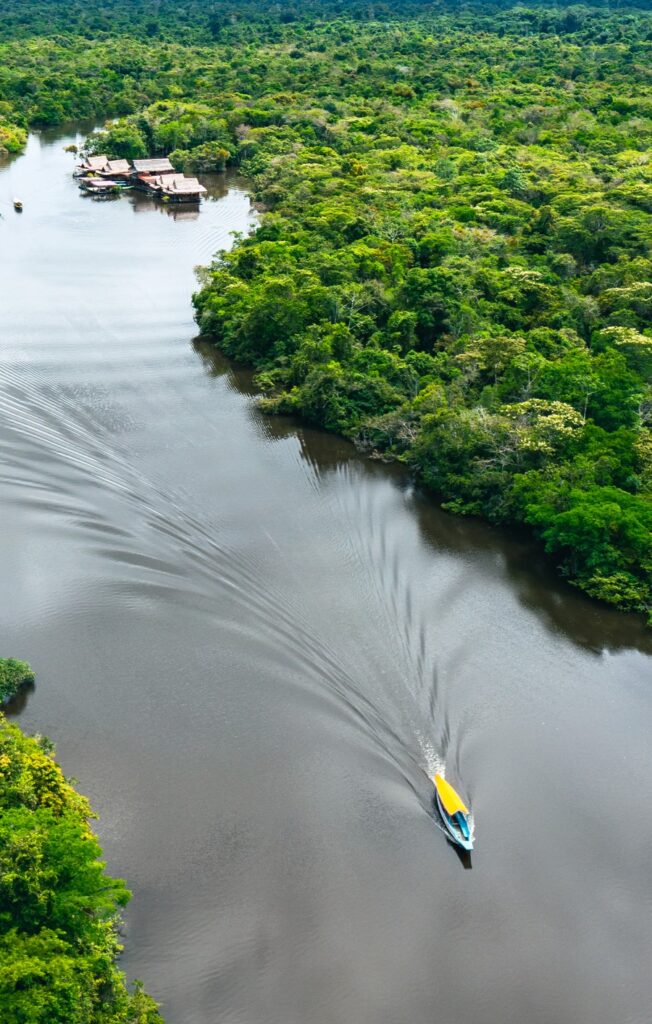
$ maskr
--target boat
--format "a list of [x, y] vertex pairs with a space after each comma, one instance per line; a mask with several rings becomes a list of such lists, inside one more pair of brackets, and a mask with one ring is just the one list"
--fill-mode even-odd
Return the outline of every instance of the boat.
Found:
[[23, 201], [17, 198], [13, 198], [13, 203], [14, 209], [18, 212], [22, 212], [23, 208]]
[[88, 194], [99, 197], [105, 198], [117, 195], [120, 190], [120, 187], [117, 182], [110, 179], [95, 177], [87, 177], [80, 180], [79, 188]]
[[436, 774], [433, 780], [435, 785], [435, 798], [436, 804], [446, 830], [453, 841], [464, 850], [471, 851], [473, 847], [473, 838], [470, 825], [469, 816], [470, 812], [450, 783], [440, 774]]

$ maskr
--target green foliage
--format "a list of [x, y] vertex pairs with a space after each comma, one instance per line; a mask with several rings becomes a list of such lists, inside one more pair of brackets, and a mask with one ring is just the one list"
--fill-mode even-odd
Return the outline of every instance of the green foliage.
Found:
[[174, 167], [180, 171], [186, 172], [201, 173], [223, 171], [231, 158], [231, 152], [218, 142], [207, 142], [190, 150], [174, 149], [169, 155]]
[[148, 155], [148, 147], [145, 139], [136, 126], [125, 122], [118, 122], [106, 130], [96, 133], [91, 139], [87, 148], [90, 153], [109, 153], [111, 158], [133, 160], [144, 158]]
[[8, 154], [20, 152], [26, 143], [27, 139], [27, 133], [25, 129], [15, 125], [0, 122], [0, 156]]
[[117, 970], [119, 909], [127, 903], [130, 895], [123, 882], [106, 876], [98, 842], [87, 824], [92, 816], [88, 802], [65, 780], [46, 740], [27, 737], [0, 715], [0, 1018], [4, 1024], [163, 1024], [153, 1001], [137, 986], [133, 994], [127, 990], [123, 975]]
[[0, 658], [0, 704], [16, 694], [22, 685], [33, 682], [35, 677], [30, 667], [26, 662], [11, 658], [7, 659]]
[[[364, 448], [407, 461], [453, 511], [531, 525], [565, 574], [592, 595], [627, 608], [650, 609], [652, 586], [645, 544], [637, 539], [652, 492], [652, 259], [652, 84], [652, 16], [643, 3], [613, 10], [607, 5], [424, 4], [411, 0], [392, 5], [305, 0], [291, 8], [271, 2], [147, 3], [143, 0], [108, 0], [108, 6], [70, 0], [64, 17], [56, 0], [8, 0], [0, 18], [0, 124], [19, 128], [73, 117], [109, 116], [110, 122], [88, 145], [118, 157], [171, 152], [176, 166], [192, 173], [235, 164], [249, 177], [262, 220], [256, 233], [217, 256], [195, 301], [200, 329], [232, 357], [255, 365], [268, 409], [294, 413], [356, 439]], [[549, 491], [556, 474], [567, 505], [552, 505]]]
[[[354, 438], [363, 448], [404, 459], [456, 512], [530, 524], [564, 573], [593, 596], [629, 609], [650, 610], [652, 594], [649, 536], [649, 442], [652, 303], [649, 222], [642, 199], [649, 179], [652, 97], [636, 62], [649, 52], [647, 15], [631, 16], [638, 31], [624, 44], [615, 23], [587, 16], [567, 21], [549, 10], [528, 13], [532, 34], [523, 35], [522, 10], [484, 20], [476, 11], [472, 48], [465, 14], [443, 12], [398, 23], [391, 40], [374, 26], [311, 26], [288, 78], [294, 91], [274, 98], [270, 78], [284, 79], [285, 54], [267, 47], [267, 98], [239, 111], [238, 158], [254, 180], [256, 199], [270, 208], [257, 233], [217, 259], [196, 302], [199, 326], [229, 355], [254, 363], [267, 393], [264, 408], [292, 413]], [[338, 60], [355, 66], [354, 47], [375, 55], [358, 65], [354, 82], [341, 76]], [[563, 26], [591, 43], [589, 59], [564, 35]], [[643, 115], [633, 134], [628, 118], [634, 106]], [[410, 86], [395, 80], [398, 63]], [[445, 25], [447, 48], [438, 47]]]
[[649, 608], [652, 597], [649, 584], [652, 573], [652, 501], [644, 496], [632, 494], [612, 486], [596, 486], [583, 479], [579, 487], [566, 467], [541, 474], [527, 475], [517, 483], [516, 492], [523, 505], [525, 521], [534, 526], [544, 542], [547, 551], [560, 559], [567, 570], [590, 595], [623, 607], [638, 610]]
[[223, 169], [236, 150], [236, 144], [224, 118], [217, 117], [207, 105], [174, 100], [154, 103], [138, 113], [108, 123], [105, 129], [92, 135], [87, 144], [87, 149], [94, 153], [105, 153], [115, 158], [137, 159], [148, 154], [171, 154], [173, 164], [181, 170], [210, 171]]

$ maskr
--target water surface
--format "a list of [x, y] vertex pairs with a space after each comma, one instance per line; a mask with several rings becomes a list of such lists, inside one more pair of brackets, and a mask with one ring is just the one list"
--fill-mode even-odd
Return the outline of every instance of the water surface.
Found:
[[[46, 732], [56, 743], [61, 761], [101, 814], [99, 829], [111, 872], [126, 877], [135, 894], [127, 916], [124, 968], [161, 1000], [171, 1024], [650, 1024], [652, 944], [652, 646], [640, 622], [598, 607], [553, 578], [527, 542], [442, 513], [396, 469], [361, 460], [345, 442], [258, 413], [249, 378], [192, 339], [193, 268], [253, 223], [249, 201], [238, 179], [216, 178], [201, 211], [159, 208], [141, 196], [100, 203], [77, 193], [66, 138], [32, 136], [26, 153], [0, 171], [0, 484], [2, 499], [0, 620], [3, 652], [32, 661], [39, 683], [14, 710], [24, 728]], [[471, 865], [460, 860], [433, 821], [427, 772], [444, 766], [475, 808], [477, 847]], [[22, 216], [10, 209], [13, 194], [26, 203]]]

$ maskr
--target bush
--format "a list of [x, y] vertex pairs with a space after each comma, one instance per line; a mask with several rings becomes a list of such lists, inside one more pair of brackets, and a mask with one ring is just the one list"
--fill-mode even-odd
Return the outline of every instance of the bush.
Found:
[[17, 153], [23, 148], [27, 140], [27, 133], [23, 128], [10, 124], [4, 124], [0, 123], [0, 153]]
[[22, 685], [29, 683], [34, 681], [35, 677], [28, 663], [13, 658], [5, 659], [0, 659], [0, 704], [15, 695]]
[[99, 845], [88, 824], [93, 814], [86, 799], [78, 794], [63, 775], [46, 740], [27, 737], [0, 714], [0, 1019], [3, 1024], [163, 1024], [155, 1003], [139, 987], [131, 994], [114, 962], [121, 948], [118, 942], [119, 911], [131, 897], [123, 882], [106, 875]]

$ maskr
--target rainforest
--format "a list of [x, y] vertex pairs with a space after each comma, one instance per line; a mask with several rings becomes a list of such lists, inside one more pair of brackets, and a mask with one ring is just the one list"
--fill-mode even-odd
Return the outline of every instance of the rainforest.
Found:
[[375, 457], [403, 460], [450, 511], [533, 530], [562, 573], [592, 597], [649, 614], [652, 598], [652, 333], [651, 234], [652, 188], [652, 16], [643, 8], [476, 5], [189, 5], [133, 3], [71, 4], [9, 0], [0, 17], [0, 143], [11, 153], [22, 148], [28, 128], [78, 118], [110, 118], [105, 130], [90, 138], [89, 149], [127, 158], [170, 153], [177, 169], [199, 172], [236, 164], [249, 179], [262, 217], [257, 231], [214, 259], [195, 298], [199, 330], [231, 358], [255, 366], [266, 409], [288, 413], [350, 438]]
[[[3, 490], [3, 646], [0, 659], [0, 1021], [4, 1024], [163, 1024], [236, 1020], [271, 1023], [464, 1021], [607, 1023], [643, 1014], [650, 997], [647, 973], [633, 969], [649, 944], [649, 821], [649, 628], [652, 617], [652, 21], [649, 1], [593, 4], [366, 0], [5, 0], [0, 9], [0, 466]], [[79, 192], [73, 172], [79, 153], [131, 160], [168, 156], [176, 170], [205, 179], [203, 204], [169, 206], [131, 188], [105, 202]], [[447, 769], [478, 822], [478, 860], [457, 859], [438, 829], [432, 778]]]

